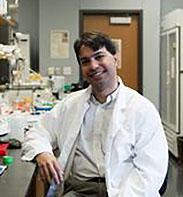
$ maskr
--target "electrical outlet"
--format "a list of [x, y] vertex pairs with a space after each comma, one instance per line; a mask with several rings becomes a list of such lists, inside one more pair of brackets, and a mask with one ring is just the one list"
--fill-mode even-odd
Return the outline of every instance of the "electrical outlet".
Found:
[[70, 66], [66, 66], [64, 67], [63, 68], [63, 74], [66, 75], [71, 75], [71, 67]]

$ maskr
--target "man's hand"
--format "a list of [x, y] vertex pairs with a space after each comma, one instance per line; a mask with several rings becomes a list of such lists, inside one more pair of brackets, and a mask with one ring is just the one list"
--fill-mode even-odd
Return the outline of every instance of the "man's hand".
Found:
[[38, 154], [35, 159], [36, 159], [38, 165], [40, 170], [41, 179], [45, 182], [48, 181], [50, 183], [52, 178], [53, 178], [56, 184], [60, 184], [61, 181], [63, 181], [63, 171], [60, 166], [57, 160], [53, 154], [47, 152], [43, 152], [43, 153]]

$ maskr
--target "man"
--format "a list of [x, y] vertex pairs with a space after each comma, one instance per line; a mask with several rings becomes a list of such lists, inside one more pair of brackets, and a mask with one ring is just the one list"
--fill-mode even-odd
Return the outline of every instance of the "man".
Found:
[[[75, 41], [74, 47], [76, 55], [84, 77], [90, 85], [88, 88], [72, 93], [58, 104], [48, 113], [44, 116], [38, 125], [28, 132], [23, 145], [23, 160], [31, 160], [35, 159], [39, 166], [42, 179], [50, 181], [52, 178], [52, 188], [56, 189], [57, 196], [62, 196], [58, 189], [64, 184], [63, 197], [69, 197], [73, 196], [103, 197], [107, 196], [112, 197], [158, 197], [160, 188], [164, 180], [167, 171], [168, 157], [168, 151], [167, 144], [159, 115], [152, 103], [135, 91], [125, 86], [122, 81], [117, 75], [117, 58], [115, 46], [108, 36], [101, 33], [94, 33], [86, 32], [79, 39]], [[60, 154], [57, 160], [52, 151], [55, 147], [59, 148]], [[50, 188], [48, 196], [52, 190]]]

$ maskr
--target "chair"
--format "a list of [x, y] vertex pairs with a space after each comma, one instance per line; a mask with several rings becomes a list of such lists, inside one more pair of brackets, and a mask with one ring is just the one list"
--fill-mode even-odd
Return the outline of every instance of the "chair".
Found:
[[160, 196], [164, 196], [163, 195], [165, 192], [167, 188], [168, 178], [168, 171], [165, 178], [165, 179], [159, 191]]

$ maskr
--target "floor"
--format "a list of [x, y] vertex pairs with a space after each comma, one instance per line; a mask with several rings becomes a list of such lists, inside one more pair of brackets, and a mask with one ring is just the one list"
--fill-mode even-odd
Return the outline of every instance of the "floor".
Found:
[[170, 153], [169, 165], [168, 180], [168, 184], [167, 189], [163, 197], [183, 197], [183, 161], [182, 163], [177, 161]]

